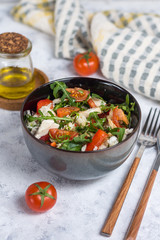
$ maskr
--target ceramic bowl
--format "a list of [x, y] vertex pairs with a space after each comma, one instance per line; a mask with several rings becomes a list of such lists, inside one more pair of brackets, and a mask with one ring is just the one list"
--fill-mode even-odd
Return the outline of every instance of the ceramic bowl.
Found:
[[71, 77], [67, 78], [61, 79], [56, 80], [65, 82], [68, 87], [80, 87], [86, 89], [88, 89], [104, 98], [107, 102], [116, 103], [120, 103], [124, 102], [127, 94], [129, 93], [130, 101], [135, 102], [135, 109], [132, 114], [132, 118], [131, 127], [134, 128], [133, 132], [122, 142], [112, 147], [101, 150], [89, 152], [76, 152], [58, 149], [50, 146], [39, 140], [32, 135], [25, 125], [24, 116], [26, 110], [36, 111], [36, 105], [39, 100], [46, 98], [50, 95], [52, 96], [52, 91], [50, 88], [50, 84], [52, 84], [52, 81], [48, 83], [43, 85], [32, 92], [25, 100], [21, 109], [21, 120], [24, 138], [27, 146], [32, 155], [34, 159], [38, 162], [46, 169], [55, 174], [65, 178], [76, 180], [86, 180], [93, 179], [101, 177], [105, 175], [109, 172], [118, 167], [125, 161], [130, 154], [135, 144], [137, 139], [140, 126], [141, 118], [141, 112], [140, 107], [137, 101], [132, 94], [125, 89], [109, 81], [105, 81], [100, 79], [93, 78], [79, 77]]

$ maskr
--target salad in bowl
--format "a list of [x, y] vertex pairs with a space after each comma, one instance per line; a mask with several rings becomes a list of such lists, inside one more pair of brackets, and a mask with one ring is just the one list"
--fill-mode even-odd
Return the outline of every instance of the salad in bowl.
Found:
[[85, 89], [78, 86], [72, 87], [68, 87], [64, 81], [54, 81], [50, 86], [52, 94], [38, 101], [36, 107], [36, 111], [27, 110], [25, 113], [25, 121], [27, 128], [34, 137], [55, 148], [71, 151], [78, 151], [82, 152], [95, 151], [109, 148], [123, 141], [128, 135], [132, 133], [133, 129], [131, 126], [131, 117], [135, 106], [135, 102], [130, 102], [129, 94], [126, 94], [125, 101], [122, 103], [112, 103], [107, 101], [100, 96], [89, 89]]

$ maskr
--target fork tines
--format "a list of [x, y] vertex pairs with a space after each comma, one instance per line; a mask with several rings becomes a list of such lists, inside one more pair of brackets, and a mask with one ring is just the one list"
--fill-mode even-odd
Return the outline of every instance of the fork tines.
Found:
[[151, 108], [147, 117], [146, 121], [142, 130], [142, 134], [143, 134], [154, 137], [156, 136], [160, 127], [160, 124], [158, 120], [159, 120], [160, 113], [160, 109], [157, 113], [157, 108], [153, 109], [154, 108]]

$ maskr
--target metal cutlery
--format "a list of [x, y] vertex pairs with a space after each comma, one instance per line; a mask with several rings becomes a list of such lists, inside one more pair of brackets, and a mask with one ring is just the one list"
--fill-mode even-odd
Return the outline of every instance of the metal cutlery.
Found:
[[125, 240], [135, 240], [139, 230], [144, 213], [150, 196], [153, 186], [155, 180], [160, 164], [160, 130], [158, 131], [157, 140], [157, 144], [158, 152], [157, 157], [154, 163], [146, 183], [142, 194], [139, 202], [136, 209], [131, 221], [130, 225], [126, 234]]
[[156, 115], [157, 109], [155, 109], [153, 113], [152, 108], [151, 108], [148, 115], [145, 123], [141, 133], [138, 139], [138, 142], [140, 145], [139, 149], [126, 178], [114, 203], [106, 221], [101, 231], [102, 234], [109, 237], [111, 235], [117, 220], [122, 207], [127, 194], [132, 181], [139, 164], [141, 158], [144, 151], [146, 147], [151, 147], [155, 145], [157, 141], [156, 132], [158, 121], [160, 114], [160, 110], [157, 117]]

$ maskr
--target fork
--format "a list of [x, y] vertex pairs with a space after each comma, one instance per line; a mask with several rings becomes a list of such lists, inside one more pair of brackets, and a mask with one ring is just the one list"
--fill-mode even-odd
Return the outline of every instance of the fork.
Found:
[[[152, 111], [153, 109], [151, 108], [148, 115], [145, 123], [141, 133], [138, 139], [138, 142], [140, 145], [139, 149], [130, 169], [127, 175], [118, 195], [107, 218], [103, 227], [101, 231], [102, 234], [106, 236], [111, 236], [113, 230], [119, 215], [125, 199], [129, 189], [134, 176], [139, 164], [141, 158], [146, 147], [151, 147], [155, 145], [157, 140], [156, 135], [157, 137], [157, 132], [156, 130], [158, 121], [160, 114], [160, 110], [157, 117], [155, 117], [157, 109], [157, 107], [154, 111], [152, 117]], [[153, 123], [154, 121], [154, 125], [153, 127]]]

